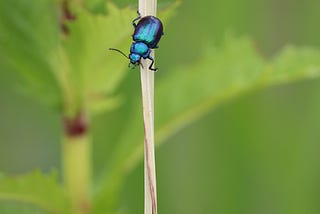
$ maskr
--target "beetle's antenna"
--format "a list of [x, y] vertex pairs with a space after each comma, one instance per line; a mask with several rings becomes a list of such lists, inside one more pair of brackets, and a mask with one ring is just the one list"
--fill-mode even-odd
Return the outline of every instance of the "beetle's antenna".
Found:
[[111, 50], [116, 51], [120, 53], [124, 56], [129, 59], [129, 57], [121, 51], [117, 49], [111, 48], [108, 49]]

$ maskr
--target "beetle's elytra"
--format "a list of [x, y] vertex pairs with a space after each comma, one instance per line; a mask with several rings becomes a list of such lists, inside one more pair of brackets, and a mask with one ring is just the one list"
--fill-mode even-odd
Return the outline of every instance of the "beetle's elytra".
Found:
[[157, 45], [160, 39], [163, 34], [163, 26], [160, 20], [157, 18], [153, 16], [147, 16], [140, 19], [140, 20], [136, 26], [134, 22], [133, 23], [134, 27], [135, 25], [135, 30], [133, 36], [132, 36], [134, 41], [137, 42], [142, 42], [144, 43], [151, 49], [157, 48]]
[[[142, 18], [138, 11], [138, 17], [131, 22], [135, 29], [132, 37], [134, 41], [130, 48], [130, 53], [128, 58], [124, 53], [117, 49], [110, 48], [110, 50], [114, 50], [119, 52], [125, 56], [130, 60], [129, 67], [132, 63], [135, 66], [140, 64], [141, 58], [146, 59], [150, 59], [152, 62], [149, 67], [150, 70], [156, 71], [158, 69], [152, 67], [154, 63], [154, 59], [150, 56], [151, 50], [159, 47], [157, 45], [160, 40], [163, 33], [163, 26], [161, 21], [157, 17], [151, 16], [146, 16]], [[138, 23], [135, 22], [138, 21]]]

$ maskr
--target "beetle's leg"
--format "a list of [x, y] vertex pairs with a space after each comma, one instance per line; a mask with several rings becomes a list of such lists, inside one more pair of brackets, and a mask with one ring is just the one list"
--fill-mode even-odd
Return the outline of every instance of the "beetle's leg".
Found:
[[152, 61], [149, 67], [149, 69], [156, 72], [158, 69], [156, 68], [152, 68], [152, 67], [154, 63], [154, 59], [150, 56], [148, 56], [148, 60], [149, 59]]
[[136, 18], [132, 21], [132, 25], [133, 25], [135, 29], [137, 25], [135, 22], [140, 19], [141, 19], [141, 13], [140, 15], [139, 11], [137, 11], [138, 17]]
[[142, 69], [144, 68], [142, 62], [141, 64], [141, 59], [138, 64], [139, 65], [143, 68]]

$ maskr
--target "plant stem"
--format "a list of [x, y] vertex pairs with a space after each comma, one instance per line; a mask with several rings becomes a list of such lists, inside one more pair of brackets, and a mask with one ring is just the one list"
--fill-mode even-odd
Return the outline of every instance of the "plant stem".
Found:
[[90, 163], [90, 156], [91, 138], [86, 127], [85, 122], [83, 122], [82, 116], [79, 116], [73, 120], [65, 120], [65, 135], [63, 141], [63, 158], [64, 180], [73, 210], [73, 214], [90, 214], [90, 199], [89, 195], [90, 191], [91, 174]]
[[[157, 214], [157, 206], [156, 183], [156, 178], [154, 146], [154, 72], [149, 70], [149, 62], [145, 60], [141, 60], [142, 67], [140, 65], [141, 76], [142, 98], [143, 110], [144, 124], [145, 140], [144, 171], [145, 191], [144, 214]], [[151, 15], [156, 16], [156, 7], [157, 3], [156, 0], [139, 0], [139, 11], [142, 16]], [[152, 49], [151, 55], [154, 59], [154, 52]]]

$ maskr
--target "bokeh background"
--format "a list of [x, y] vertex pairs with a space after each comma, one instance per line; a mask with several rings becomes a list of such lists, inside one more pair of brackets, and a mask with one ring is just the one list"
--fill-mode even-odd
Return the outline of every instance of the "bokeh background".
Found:
[[[242, 214], [311, 214], [320, 212], [319, 198], [320, 194], [320, 155], [320, 104], [319, 100], [320, 80], [314, 79], [293, 84], [271, 87], [243, 95], [225, 103], [215, 110], [184, 129], [156, 149], [159, 213], [193, 214], [198, 213]], [[222, 41], [226, 33], [231, 31], [235, 36], [248, 35], [253, 39], [259, 53], [267, 59], [287, 44], [320, 48], [319, 29], [320, 12], [320, 0], [244, 0], [240, 1], [230, 0], [204, 0], [200, 1], [184, 0], [176, 11], [176, 14], [165, 27], [165, 35], [161, 42], [161, 47], [157, 52], [157, 65], [162, 71], [156, 74], [156, 79], [171, 74], [164, 72], [173, 66], [191, 64], [198, 60], [203, 46], [209, 43], [218, 44]], [[15, 78], [11, 70], [3, 68], [0, 72], [0, 170], [5, 173], [18, 174], [38, 168], [48, 172], [53, 168], [60, 168], [60, 141], [61, 131], [59, 115], [53, 112], [40, 102], [24, 95], [17, 90]], [[127, 177], [122, 193], [122, 206], [131, 213], [143, 213], [143, 163], [141, 162]], [[92, 122], [95, 143], [102, 143], [104, 136], [104, 127], [108, 126], [109, 114], [97, 116]], [[139, 84], [127, 77], [122, 87], [140, 91]], [[118, 6], [135, 5], [133, 1], [118, 1]], [[167, 2], [159, 0], [159, 6], [165, 6]]]

